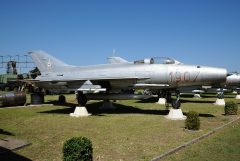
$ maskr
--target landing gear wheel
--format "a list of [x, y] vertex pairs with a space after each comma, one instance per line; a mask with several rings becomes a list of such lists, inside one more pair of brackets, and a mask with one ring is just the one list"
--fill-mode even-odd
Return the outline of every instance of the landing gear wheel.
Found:
[[79, 91], [77, 94], [77, 99], [79, 106], [85, 106], [87, 102], [87, 98], [86, 97], [83, 93]]
[[176, 94], [176, 100], [172, 100], [172, 107], [175, 109], [179, 109], [181, 105], [180, 98], [180, 93], [177, 89]]
[[181, 105], [181, 104], [180, 100], [176, 99], [178, 100], [173, 100], [172, 103], [172, 107], [175, 109], [179, 109]]
[[222, 88], [221, 87], [219, 94], [218, 92], [217, 96], [219, 99], [223, 99], [224, 97], [224, 92]]
[[237, 93], [239, 96], [240, 92], [240, 89], [237, 89]]

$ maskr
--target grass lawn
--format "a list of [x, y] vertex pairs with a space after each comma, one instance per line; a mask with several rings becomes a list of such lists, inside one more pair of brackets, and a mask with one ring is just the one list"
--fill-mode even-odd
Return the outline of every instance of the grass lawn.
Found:
[[[32, 143], [32, 145], [16, 151], [19, 154], [33, 160], [62, 160], [62, 148], [64, 141], [72, 137], [79, 136], [84, 136], [89, 138], [93, 141], [94, 160], [105, 161], [115, 161], [119, 160], [140, 161], [150, 160], [166, 151], [192, 139], [200, 136], [208, 132], [214, 128], [224, 124], [238, 117], [239, 116], [224, 116], [224, 107], [216, 106], [212, 104], [216, 98], [206, 95], [201, 99], [194, 99], [187, 96], [182, 99], [182, 109], [184, 113], [193, 110], [200, 113], [201, 126], [199, 131], [195, 132], [191, 132], [184, 130], [184, 121], [173, 121], [163, 118], [167, 113], [164, 106], [159, 105], [151, 101], [140, 101], [132, 100], [120, 101], [114, 104], [118, 109], [113, 111], [110, 110], [102, 111], [98, 109], [102, 102], [90, 101], [87, 105], [88, 111], [94, 115], [89, 117], [79, 118], [73, 118], [68, 115], [73, 112], [76, 101], [74, 95], [66, 95], [67, 99], [67, 103], [64, 107], [59, 105], [36, 107], [12, 108], [4, 108], [0, 109], [0, 129], [5, 132], [0, 132], [0, 138], [11, 137], [26, 140]], [[193, 145], [165, 159], [166, 160], [201, 160], [202, 156], [210, 154], [206, 147], [213, 149], [222, 146], [225, 153], [219, 154], [218, 150], [214, 151], [215, 155], [220, 155], [228, 161], [228, 156], [233, 153], [237, 155], [227, 144], [223, 144], [225, 140], [229, 140], [234, 147], [240, 149], [239, 143], [235, 140], [230, 140], [234, 136], [238, 136], [239, 141], [239, 123], [232, 127], [228, 127], [215, 134], [209, 138]], [[45, 96], [45, 103], [55, 103], [59, 96]], [[225, 100], [235, 100], [231, 94]], [[202, 155], [197, 152], [202, 150]], [[202, 160], [209, 160], [207, 157]], [[233, 135], [224, 135], [229, 134]]]
[[163, 159], [163, 161], [193, 161], [197, 160], [214, 161], [239, 161], [240, 159], [240, 121], [238, 120], [237, 122], [219, 131], [210, 137], [190, 146]]

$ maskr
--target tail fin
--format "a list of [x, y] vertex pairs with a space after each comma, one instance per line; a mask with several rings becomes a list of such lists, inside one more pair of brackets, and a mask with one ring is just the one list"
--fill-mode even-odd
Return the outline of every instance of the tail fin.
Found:
[[29, 52], [29, 53], [35, 64], [37, 66], [41, 73], [45, 73], [52, 72], [60, 71], [65, 67], [69, 66], [69, 65], [54, 57], [50, 55], [43, 51], [35, 51], [33, 52]]

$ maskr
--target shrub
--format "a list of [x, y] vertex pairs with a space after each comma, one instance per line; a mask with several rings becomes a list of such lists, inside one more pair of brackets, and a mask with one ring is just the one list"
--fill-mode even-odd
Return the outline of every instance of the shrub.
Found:
[[88, 138], [84, 137], [74, 137], [66, 141], [65, 142], [63, 146], [63, 161], [92, 161], [92, 153], [93, 149], [92, 148], [92, 144], [90, 140]]
[[225, 114], [228, 115], [237, 115], [238, 106], [235, 102], [231, 101], [230, 102], [226, 102], [224, 110], [225, 110]]
[[16, 88], [15, 86], [13, 89], [14, 92], [17, 92], [18, 90], [17, 86]]
[[29, 93], [29, 89], [27, 88], [24, 89], [24, 90], [27, 95]]
[[200, 122], [199, 115], [197, 112], [193, 111], [189, 111], [187, 114], [187, 119], [185, 121], [185, 128], [191, 130], [199, 130], [200, 126]]
[[58, 102], [63, 104], [66, 103], [66, 99], [64, 95], [60, 95], [58, 99]]
[[8, 92], [10, 91], [10, 87], [5, 87], [5, 91]]

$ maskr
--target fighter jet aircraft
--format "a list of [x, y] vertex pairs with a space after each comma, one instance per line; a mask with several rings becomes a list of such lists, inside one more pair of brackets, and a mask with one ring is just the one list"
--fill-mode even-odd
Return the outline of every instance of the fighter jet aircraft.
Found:
[[226, 88], [229, 89], [236, 90], [239, 95], [240, 93], [240, 74], [236, 73], [230, 73], [227, 77], [226, 84]]
[[226, 69], [196, 65], [186, 65], [169, 58], [165, 59], [153, 58], [149, 58], [132, 62], [125, 61], [124, 59], [112, 59], [111, 64], [104, 64], [88, 66], [75, 66], [67, 64], [42, 51], [37, 51], [29, 53], [35, 64], [42, 74], [36, 78], [32, 82], [35, 86], [49, 90], [53, 89], [62, 90], [72, 90], [76, 91], [76, 94], [79, 105], [83, 106], [88, 102], [86, 101], [91, 99], [102, 100], [110, 100], [133, 99], [142, 99], [145, 95], [135, 95], [132, 91], [136, 89], [147, 89], [155, 91], [163, 91], [175, 92], [178, 94], [176, 100], [172, 102], [174, 108], [180, 108], [179, 92], [177, 91], [178, 87], [194, 86], [205, 85], [220, 84], [225, 82], [227, 73]]
[[218, 98], [223, 98], [224, 96], [224, 92], [229, 92], [236, 91], [239, 96], [240, 92], [240, 74], [236, 73], [228, 73], [226, 78], [226, 82], [225, 83], [220, 85], [220, 86], [215, 85], [213, 86], [202, 86], [197, 88], [199, 89], [193, 89], [192, 87], [186, 88], [182, 88], [180, 89], [181, 93], [192, 93], [190, 92], [197, 93], [202, 93], [207, 92], [214, 93], [218, 93]]

